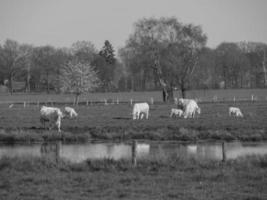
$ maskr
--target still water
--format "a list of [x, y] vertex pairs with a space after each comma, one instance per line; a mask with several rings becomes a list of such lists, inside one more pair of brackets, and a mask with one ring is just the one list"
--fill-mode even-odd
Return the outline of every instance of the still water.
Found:
[[[30, 145], [22, 144], [8, 145], [0, 144], [0, 159], [4, 156], [11, 157], [21, 157], [34, 156], [39, 157], [43, 156], [50, 157], [59, 157], [75, 163], [81, 162], [90, 159], [98, 159], [111, 158], [115, 160], [124, 159], [131, 159], [132, 157], [133, 147], [131, 143], [111, 143], [103, 142], [79, 144], [64, 144], [59, 142], [57, 143], [52, 143], [34, 144]], [[147, 159], [151, 158], [162, 159], [175, 156], [181, 156], [187, 158], [193, 157], [199, 159], [223, 160], [223, 151], [226, 159], [235, 159], [239, 157], [250, 155], [267, 155], [267, 142], [255, 143], [245, 143], [237, 142], [225, 143], [223, 148], [222, 143], [209, 143], [187, 144], [168, 142], [137, 142], [135, 148], [135, 152], [137, 159]]]

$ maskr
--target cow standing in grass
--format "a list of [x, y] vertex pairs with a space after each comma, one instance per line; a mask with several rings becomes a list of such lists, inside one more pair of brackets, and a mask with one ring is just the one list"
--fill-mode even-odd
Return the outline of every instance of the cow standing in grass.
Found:
[[42, 106], [40, 112], [40, 121], [45, 129], [45, 122], [49, 122], [49, 131], [55, 125], [57, 126], [58, 132], [61, 132], [61, 121], [63, 117], [63, 114], [59, 108], [53, 107]]
[[243, 115], [241, 111], [240, 108], [236, 107], [229, 107], [229, 116], [241, 117], [242, 119]]
[[78, 115], [76, 111], [75, 112], [74, 108], [69, 107], [65, 107], [64, 110], [64, 117], [67, 117], [71, 119], [77, 117]]
[[135, 103], [133, 107], [133, 113], [132, 111], [133, 119], [133, 120], [138, 119], [143, 119], [143, 116], [147, 117], [145, 118], [148, 119], [149, 113], [149, 107], [148, 103]]
[[178, 108], [182, 108], [184, 112], [183, 116], [185, 117], [183, 118], [193, 118], [197, 115], [195, 114], [200, 114], [201, 112], [201, 110], [197, 104], [197, 102], [195, 100], [191, 99], [186, 99], [180, 98], [177, 103], [178, 107]]
[[184, 112], [182, 111], [184, 110], [173, 108], [172, 107], [170, 114], [170, 116], [171, 118], [176, 117], [182, 117]]

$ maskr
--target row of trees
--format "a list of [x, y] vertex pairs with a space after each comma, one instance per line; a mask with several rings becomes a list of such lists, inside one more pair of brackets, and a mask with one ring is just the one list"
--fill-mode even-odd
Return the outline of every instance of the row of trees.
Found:
[[75, 43], [69, 48], [57, 48], [50, 46], [44, 46], [36, 47], [25, 44], [20, 44], [13, 40], [8, 39], [0, 48], [0, 84], [8, 86], [11, 93], [18, 90], [29, 92], [33, 91], [60, 92], [66, 87], [62, 85], [63, 75], [66, 75], [65, 69], [71, 65], [77, 65], [75, 70], [79, 71], [80, 64], [86, 65], [88, 67], [93, 68], [88, 71], [94, 72], [96, 77], [99, 79], [98, 90], [110, 90], [115, 87], [113, 81], [119, 78], [120, 74], [115, 72], [120, 68], [120, 64], [115, 57], [113, 48], [109, 41], [105, 41], [103, 48], [98, 52], [91, 42], [83, 41], [79, 41]]
[[[78, 41], [69, 48], [57, 48], [50, 46], [35, 47], [27, 44], [21, 44], [12, 40], [7, 40], [0, 48], [0, 83], [8, 86], [11, 93], [21, 88], [26, 91], [47, 91], [48, 93], [52, 90], [56, 92], [69, 91], [74, 92], [66, 82], [76, 76], [85, 83], [88, 76], [90, 80], [83, 90], [75, 89], [77, 95], [87, 88], [105, 91], [150, 90], [162, 88], [164, 100], [172, 100], [173, 89], [180, 89], [184, 97], [187, 89], [232, 88], [243, 88], [266, 87], [267, 81], [265, 52], [267, 52], [267, 45], [262, 43], [243, 42], [237, 43], [222, 43], [214, 49], [206, 47], [207, 36], [203, 32], [201, 27], [190, 24], [184, 24], [173, 18], [144, 18], [135, 23], [133, 32], [129, 37], [124, 46], [118, 50], [118, 58], [114, 54], [114, 49], [109, 41], [105, 41], [102, 49], [98, 51], [90, 41]], [[81, 83], [70, 83], [71, 84], [81, 87]]]

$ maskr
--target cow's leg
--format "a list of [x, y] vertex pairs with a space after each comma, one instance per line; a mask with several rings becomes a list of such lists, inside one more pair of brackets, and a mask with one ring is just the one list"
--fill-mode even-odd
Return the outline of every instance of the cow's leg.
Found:
[[138, 110], [137, 115], [137, 119], [139, 120], [141, 116], [140, 117], [141, 114]]

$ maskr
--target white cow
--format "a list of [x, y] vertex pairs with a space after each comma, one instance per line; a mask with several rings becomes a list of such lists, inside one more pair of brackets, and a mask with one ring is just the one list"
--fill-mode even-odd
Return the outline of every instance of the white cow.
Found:
[[172, 107], [170, 115], [171, 119], [173, 117], [182, 117], [184, 112], [182, 111], [184, 110], [173, 108]]
[[50, 123], [49, 125], [49, 129], [51, 129], [53, 125], [52, 125], [54, 122], [57, 127], [59, 132], [61, 132], [60, 128], [61, 126], [61, 120], [64, 116], [60, 109], [55, 107], [52, 107], [42, 106], [40, 112], [40, 121], [43, 125], [45, 128], [45, 123], [46, 121]]
[[180, 98], [178, 101], [178, 106], [181, 106], [183, 108], [184, 114], [183, 113], [185, 119], [186, 118], [193, 118], [197, 115], [195, 114], [200, 114], [201, 112], [201, 110], [197, 104], [197, 102], [195, 100], [191, 99], [186, 99]]
[[242, 117], [243, 117], [243, 115], [240, 109], [241, 108], [235, 107], [229, 107], [229, 116]]
[[135, 103], [133, 107], [133, 113], [132, 111], [133, 119], [133, 120], [138, 119], [143, 119], [144, 114], [146, 117], [146, 119], [148, 119], [149, 113], [149, 107], [148, 103]]
[[74, 110], [74, 108], [69, 107], [65, 107], [64, 110], [64, 117], [66, 117], [73, 118], [78, 116], [77, 112]]

